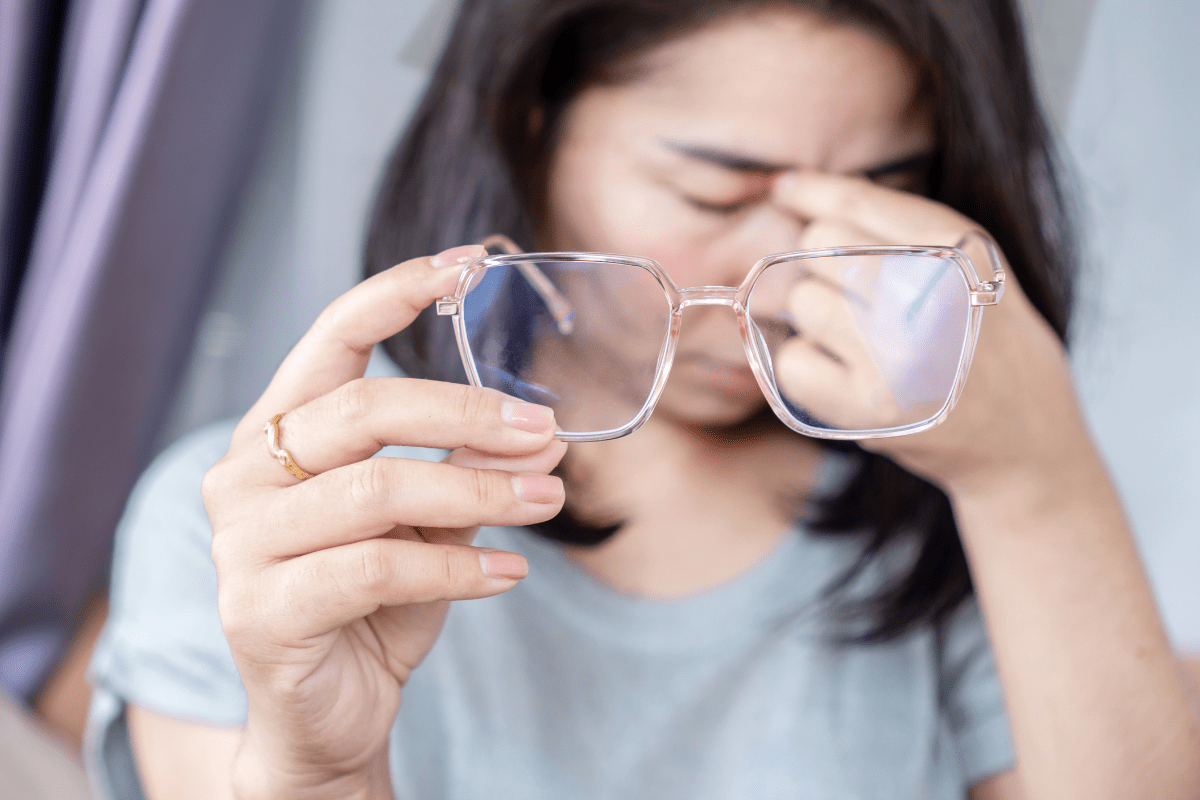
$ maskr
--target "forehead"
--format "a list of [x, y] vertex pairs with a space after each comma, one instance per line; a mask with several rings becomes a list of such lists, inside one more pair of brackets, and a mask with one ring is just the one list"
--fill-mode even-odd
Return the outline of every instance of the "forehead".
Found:
[[802, 11], [779, 7], [731, 16], [661, 46], [642, 57], [635, 81], [585, 92], [600, 107], [592, 110], [610, 116], [609, 125], [628, 133], [675, 137], [690, 141], [737, 148], [768, 161], [836, 171], [860, 166], [907, 144], [900, 139], [920, 139], [931, 127], [916, 103], [919, 76], [914, 65], [897, 49], [866, 29], [829, 21]]

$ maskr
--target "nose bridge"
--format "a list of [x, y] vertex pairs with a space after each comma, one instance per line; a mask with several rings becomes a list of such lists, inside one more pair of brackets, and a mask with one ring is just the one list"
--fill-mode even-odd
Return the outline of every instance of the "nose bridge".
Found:
[[723, 305], [732, 307], [736, 305], [735, 298], [736, 288], [728, 286], [699, 286], [680, 290], [681, 301], [680, 309], [695, 305]]

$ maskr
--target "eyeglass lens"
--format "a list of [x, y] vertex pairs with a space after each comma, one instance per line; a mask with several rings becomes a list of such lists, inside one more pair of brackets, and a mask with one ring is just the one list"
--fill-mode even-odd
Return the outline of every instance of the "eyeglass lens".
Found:
[[860, 432], [893, 430], [920, 424], [937, 416], [951, 397], [968, 340], [971, 306], [968, 286], [959, 265], [947, 258], [900, 254], [878, 255], [856, 254], [809, 258], [772, 265], [762, 272], [752, 289], [746, 306], [759, 355], [785, 408], [798, 420], [821, 431]]
[[[958, 264], [947, 258], [898, 254], [855, 255], [797, 259], [768, 266], [758, 277], [746, 301], [752, 341], [778, 408], [813, 432], [878, 432], [919, 424], [936, 416], [949, 400], [962, 362], [970, 326], [969, 288]], [[574, 310], [568, 325], [557, 317], [516, 263], [494, 264], [476, 274], [463, 299], [462, 310], [473, 366], [481, 384], [554, 409], [562, 432], [594, 435], [621, 429], [637, 418], [650, 398], [669, 335], [671, 303], [655, 273], [641, 266], [613, 262], [530, 260]]]
[[658, 277], [645, 268], [628, 264], [580, 261], [538, 261], [533, 263], [574, 310], [568, 327], [558, 323], [544, 299], [514, 264], [493, 265], [475, 277], [464, 298], [462, 309], [475, 368], [481, 384], [554, 409], [559, 428], [568, 433], [597, 433], [621, 429], [637, 417], [651, 394], [669, 331], [671, 306]]

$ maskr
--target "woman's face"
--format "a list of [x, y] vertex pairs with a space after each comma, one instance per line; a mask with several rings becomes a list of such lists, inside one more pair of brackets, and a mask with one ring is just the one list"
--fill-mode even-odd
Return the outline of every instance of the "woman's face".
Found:
[[[773, 8], [727, 18], [644, 55], [637, 80], [586, 89], [566, 111], [549, 172], [547, 242], [552, 249], [609, 252], [650, 257], [660, 263], [678, 286], [738, 285], [758, 258], [803, 247], [805, 221], [769, 201], [771, 182], [786, 169], [800, 169], [859, 175], [933, 150], [933, 118], [918, 96], [919, 75], [906, 57], [872, 33], [788, 9]], [[747, 418], [765, 403], [749, 369], [731, 308], [716, 306], [688, 307], [672, 372], [656, 411], [692, 425], [730, 425]], [[885, 180], [898, 188], [919, 190], [922, 175], [893, 172]]]

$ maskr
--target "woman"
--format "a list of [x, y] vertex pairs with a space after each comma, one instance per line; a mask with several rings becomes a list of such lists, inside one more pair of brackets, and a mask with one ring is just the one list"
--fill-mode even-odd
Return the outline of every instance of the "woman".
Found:
[[[132, 503], [117, 554], [113, 618], [95, 664], [101, 771], [116, 792], [130, 743], [147, 797], [519, 797], [1191, 797], [1200, 785], [1200, 714], [1166, 642], [1119, 506], [1076, 407], [1062, 346], [1070, 297], [1066, 233], [1013, 8], [1001, 2], [954, 3], [481, 0], [465, 3], [426, 98], [382, 185], [368, 247], [369, 279], [327, 308], [244, 420], [181, 444], [151, 471]], [[936, 417], [837, 420], [848, 402], [880, 396], [870, 380], [824, 401], [819, 393], [862, 365], [839, 346], [853, 310], [838, 318], [806, 316], [798, 279], [762, 296], [770, 313], [735, 316], [711, 305], [688, 308], [655, 413], [630, 437], [565, 445], [576, 427], [556, 378], [612, 370], [583, 400], [624, 378], [612, 365], [547, 357], [544, 350], [466, 362], [478, 378], [515, 394], [445, 382], [462, 368], [435, 300], [472, 336], [468, 293], [455, 290], [493, 232], [536, 250], [622, 253], [654, 259], [678, 287], [735, 287], [763, 256], [820, 247], [960, 245], [979, 274], [972, 302], [990, 302], [965, 391], [943, 424], [915, 434], [834, 446], [787, 429], [829, 434], [926, 428]], [[598, 304], [559, 285], [570, 299], [559, 332], [606, 323], [610, 351], [632, 344], [646, 309], [617, 294]], [[382, 341], [394, 360], [420, 380], [362, 376], [373, 347]], [[207, 516], [186, 498], [225, 446], [228, 452], [203, 480]], [[727, 291], [709, 288], [695, 302], [732, 302]], [[881, 406], [905, 406], [893, 380]], [[999, 244], [994, 273], [981, 229]], [[168, 636], [148, 636], [158, 619], [173, 623]], [[568, 258], [539, 261], [553, 275]]]

